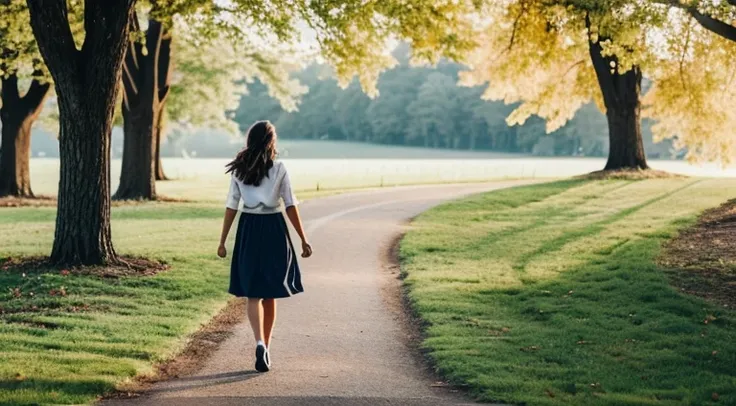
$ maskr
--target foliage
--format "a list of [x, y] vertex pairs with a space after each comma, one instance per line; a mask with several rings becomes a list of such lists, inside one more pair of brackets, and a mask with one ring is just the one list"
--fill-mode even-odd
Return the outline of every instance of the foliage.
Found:
[[616, 55], [619, 64], [610, 68], [622, 74], [636, 65], [646, 66], [651, 56], [645, 40], [647, 30], [661, 20], [662, 7], [623, 1], [609, 1], [587, 0], [561, 2], [549, 2], [542, 0], [520, 0], [503, 2], [490, 2], [484, 10], [485, 25], [480, 29], [479, 36], [482, 45], [468, 57], [469, 70], [461, 74], [461, 83], [470, 86], [489, 84], [483, 98], [491, 100], [502, 100], [508, 104], [521, 103], [507, 118], [509, 125], [522, 124], [534, 114], [546, 120], [548, 133], [557, 130], [573, 117], [576, 111], [592, 100], [605, 113], [601, 92], [591, 62], [589, 42], [600, 42], [604, 55]]
[[280, 101], [281, 107], [288, 111], [294, 110], [298, 103], [298, 98], [308, 90], [290, 75], [291, 66], [288, 50], [280, 52], [272, 47], [261, 49], [254, 49], [244, 44], [236, 43], [224, 33], [214, 34], [203, 40], [200, 32], [183, 21], [176, 23], [176, 36], [173, 41], [173, 60], [174, 72], [169, 100], [167, 104], [168, 118], [181, 129], [193, 126], [225, 129], [233, 132], [237, 131], [237, 124], [233, 122], [227, 112], [235, 109], [239, 104], [241, 96], [248, 91], [248, 86], [256, 79], [268, 86], [269, 95]]
[[735, 380], [731, 368], [736, 360], [736, 312], [687, 295], [669, 285], [668, 274], [655, 263], [661, 245], [700, 212], [731, 197], [734, 181], [670, 179], [666, 180], [584, 182], [568, 181], [499, 191], [440, 206], [418, 217], [400, 247], [411, 302], [427, 326], [424, 348], [450, 382], [462, 385], [482, 401], [509, 404], [561, 405], [708, 404], [713, 398], [729, 404], [736, 401]]
[[336, 77], [342, 87], [348, 86], [353, 77], [357, 77], [363, 89], [372, 97], [378, 94], [376, 86], [379, 72], [396, 65], [396, 60], [386, 51], [388, 42], [398, 39], [406, 41], [411, 45], [414, 62], [437, 63], [442, 56], [458, 60], [475, 45], [470, 16], [479, 6], [479, 0], [414, 0], [408, 1], [386, 0], [350, 0], [338, 2], [309, 2], [306, 21], [314, 30], [323, 57], [335, 70]]
[[31, 78], [43, 82], [47, 82], [51, 79], [43, 63], [29, 23], [29, 16], [25, 0], [6, 0], [0, 3], [0, 78], [4, 78], [10, 75], [16, 75], [21, 79], [21, 83], [29, 82]]
[[30, 76], [37, 67], [41, 65], [40, 56], [28, 19], [28, 11], [25, 0], [6, 0], [0, 4], [0, 76], [4, 77], [10, 74], [21, 74], [21, 76]]
[[[234, 118], [244, 131], [255, 120], [268, 119], [276, 123], [280, 134], [286, 138], [348, 140], [398, 145], [426, 146], [463, 149], [480, 149], [541, 155], [574, 155], [603, 156], [607, 154], [607, 130], [605, 117], [591, 104], [584, 105], [570, 121], [552, 134], [546, 136], [543, 120], [533, 116], [522, 125], [508, 126], [504, 119], [519, 105], [480, 100], [483, 87], [460, 87], [455, 85], [463, 66], [443, 60], [433, 68], [410, 65], [408, 47], [400, 45], [392, 55], [400, 64], [382, 74], [377, 86], [381, 95], [373, 100], [365, 95], [356, 80], [342, 91], [328, 67], [312, 65], [294, 75], [309, 88], [309, 92], [304, 96], [297, 112], [286, 112], [278, 106], [278, 102], [267, 95], [264, 85], [257, 83], [253, 85], [249, 94], [244, 96]], [[645, 120], [643, 127], [645, 143], [651, 156], [672, 157], [669, 142], [653, 145], [649, 122]]]
[[[523, 124], [534, 114], [547, 121], [546, 129], [549, 134], [558, 129], [571, 119], [579, 108], [594, 99], [602, 106], [600, 94], [588, 52], [588, 42], [583, 23], [577, 14], [558, 16], [565, 11], [559, 7], [548, 8], [542, 1], [521, 2], [490, 4], [485, 11], [488, 22], [478, 35], [483, 45], [468, 57], [469, 70], [461, 73], [461, 83], [467, 86], [477, 86], [489, 83], [482, 97], [488, 100], [500, 100], [508, 104], [521, 103], [507, 118], [508, 125]], [[556, 26], [552, 25], [556, 19], [560, 23]]]
[[656, 139], [673, 137], [678, 148], [686, 148], [690, 161], [717, 161], [727, 165], [736, 157], [736, 139], [733, 135], [733, 129], [736, 125], [736, 112], [732, 107], [736, 101], [736, 68], [733, 63], [736, 58], [736, 43], [710, 33], [682, 12], [673, 11], [666, 27], [668, 34], [656, 67], [650, 72], [654, 82], [653, 90], [644, 98], [647, 108], [644, 113], [658, 122], [653, 128]]

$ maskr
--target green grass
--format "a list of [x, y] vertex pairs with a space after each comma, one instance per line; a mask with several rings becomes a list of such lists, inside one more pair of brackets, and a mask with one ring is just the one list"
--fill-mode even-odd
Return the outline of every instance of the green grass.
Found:
[[[182, 348], [184, 337], [210, 318], [227, 302], [228, 261], [216, 259], [214, 252], [223, 210], [221, 205], [198, 204], [176, 205], [154, 204], [118, 207], [113, 210], [113, 232], [117, 250], [123, 254], [146, 256], [164, 260], [172, 266], [170, 270], [152, 277], [132, 277], [113, 279], [76, 275], [63, 276], [56, 270], [42, 270], [25, 274], [0, 270], [0, 404], [74, 404], [90, 402], [103, 393], [113, 390], [118, 383], [139, 373], [149, 371], [153, 362], [167, 358]], [[3, 209], [0, 219], [0, 257], [46, 254], [52, 241], [54, 209]], [[59, 290], [63, 286], [67, 296], [51, 295], [51, 289]], [[22, 296], [17, 299], [10, 291], [19, 288]]]
[[667, 180], [636, 181], [567, 181], [500, 191], [441, 206], [420, 216], [401, 244], [402, 266], [412, 305], [426, 324], [425, 348], [438, 369], [455, 384], [466, 385], [479, 400], [540, 405], [616, 405], [711, 404], [713, 393], [718, 393], [720, 404], [736, 404], [736, 318], [734, 312], [682, 294], [669, 286], [666, 273], [655, 264], [662, 243], [692, 222], [701, 211], [733, 197], [736, 180]]

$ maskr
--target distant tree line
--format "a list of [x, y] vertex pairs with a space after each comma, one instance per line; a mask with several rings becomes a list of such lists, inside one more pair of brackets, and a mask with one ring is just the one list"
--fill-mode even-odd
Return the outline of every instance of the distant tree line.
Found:
[[[380, 76], [378, 83], [379, 96], [372, 99], [362, 91], [358, 82], [353, 82], [345, 89], [341, 89], [328, 67], [314, 64], [297, 73], [296, 77], [309, 88], [309, 92], [304, 95], [297, 111], [286, 112], [277, 100], [269, 96], [267, 87], [257, 82], [250, 86], [248, 94], [244, 95], [233, 117], [244, 133], [255, 120], [268, 119], [275, 123], [281, 137], [296, 139], [321, 139], [355, 141], [383, 144], [471, 150], [488, 150], [544, 156], [605, 156], [608, 152], [608, 129], [605, 115], [591, 103], [585, 106], [566, 125], [550, 134], [546, 133], [544, 120], [535, 116], [522, 125], [509, 126], [505, 120], [518, 104], [507, 105], [502, 102], [485, 101], [480, 98], [485, 88], [458, 86], [458, 72], [465, 69], [462, 65], [445, 61], [434, 67], [425, 66], [415, 67], [409, 63], [409, 50], [407, 46], [399, 46], [393, 54], [400, 64]], [[648, 155], [652, 157], [672, 158], [676, 154], [669, 140], [655, 144], [652, 140], [651, 121], [643, 120], [643, 136]]]

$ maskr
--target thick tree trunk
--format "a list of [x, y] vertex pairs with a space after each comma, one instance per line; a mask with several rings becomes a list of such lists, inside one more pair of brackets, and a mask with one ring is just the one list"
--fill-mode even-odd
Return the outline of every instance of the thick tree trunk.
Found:
[[0, 197], [10, 196], [23, 197], [34, 197], [31, 187], [30, 170], [31, 140], [31, 129], [41, 110], [43, 103], [50, 88], [50, 84], [43, 84], [34, 79], [25, 95], [21, 97], [18, 88], [18, 80], [15, 74], [2, 79], [2, 108], [0, 108], [0, 118], [2, 122], [2, 143], [0, 147]]
[[77, 49], [69, 26], [67, 0], [27, 0], [31, 18], [31, 24], [42, 55], [54, 79], [60, 114], [60, 176], [56, 225], [51, 262], [62, 265], [100, 265], [118, 262], [111, 238], [110, 219], [110, 141], [117, 90], [128, 37], [128, 26], [135, 0], [86, 0], [84, 5], [85, 37], [81, 50]]
[[608, 122], [610, 146], [608, 159], [605, 170], [630, 169], [648, 169], [642, 138], [640, 111], [640, 106], [638, 103], [634, 106], [627, 104], [621, 107], [613, 108], [608, 108], [606, 113]]
[[[159, 160], [160, 125], [165, 104], [169, 91], [171, 37], [160, 22], [150, 19], [146, 37], [147, 53], [142, 43], [131, 40], [125, 57], [123, 78], [124, 100], [123, 105], [124, 137], [123, 161], [119, 187], [113, 198], [123, 200], [133, 199], [148, 200], [156, 200], [156, 181], [159, 174], [164, 175]], [[135, 17], [131, 22], [131, 30], [141, 30]]]
[[614, 56], [603, 56], [600, 41], [605, 41], [602, 37], [598, 42], [589, 41], [590, 53], [601, 90], [603, 95], [609, 131], [609, 155], [605, 170], [633, 169], [648, 169], [642, 138], [641, 123], [641, 90], [642, 74], [639, 65], [622, 74], [618, 72], [618, 59]]

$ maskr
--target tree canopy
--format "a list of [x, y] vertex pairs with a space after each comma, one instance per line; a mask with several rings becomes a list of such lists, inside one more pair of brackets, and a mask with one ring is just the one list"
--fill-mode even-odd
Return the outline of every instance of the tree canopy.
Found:
[[[736, 156], [736, 138], [732, 132], [736, 124], [736, 112], [732, 107], [736, 101], [736, 67], [733, 63], [736, 58], [736, 42], [722, 35], [715, 35], [707, 28], [711, 18], [698, 11], [672, 10], [662, 29], [661, 44], [650, 73], [654, 84], [652, 90], [645, 98], [646, 109], [645, 114], [658, 122], [653, 129], [657, 139], [673, 138], [677, 146], [688, 150], [688, 158], [692, 161], [714, 161], [729, 165]], [[736, 12], [736, 7], [725, 2], [718, 6], [699, 8], [704, 14], [726, 16], [726, 11]]]
[[[606, 156], [608, 148], [605, 116], [591, 103], [583, 105], [570, 121], [550, 134], [546, 134], [544, 120], [532, 115], [523, 125], [509, 126], [505, 121], [507, 116], [518, 107], [518, 103], [507, 105], [502, 101], [484, 101], [479, 98], [485, 88], [481, 86], [469, 87], [457, 86], [458, 74], [466, 68], [462, 65], [443, 60], [436, 67], [412, 66], [409, 62], [408, 46], [402, 44], [393, 54], [400, 64], [382, 74], [377, 85], [380, 96], [372, 99], [363, 93], [356, 80], [345, 89], [340, 89], [330, 69], [322, 65], [313, 65], [294, 75], [310, 89], [295, 112], [286, 112], [269, 96], [266, 88], [258, 82], [253, 84], [249, 93], [244, 95], [234, 117], [244, 131], [254, 120], [269, 119], [273, 121], [282, 137], [300, 139], [326, 139], [381, 143], [394, 145], [433, 146], [436, 138], [438, 147], [449, 148], [488, 150], [549, 156], [569, 156], [573, 155]], [[669, 141], [653, 144], [650, 120], [643, 120], [644, 141], [651, 155], [657, 157], [673, 157], [675, 153]], [[201, 154], [218, 155], [215, 144], [210, 148], [198, 141], [197, 151]], [[441, 111], [434, 106], [443, 106]]]

